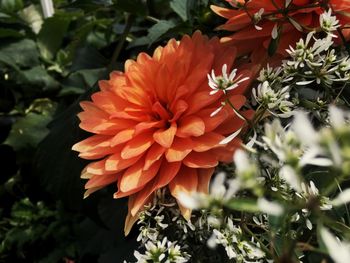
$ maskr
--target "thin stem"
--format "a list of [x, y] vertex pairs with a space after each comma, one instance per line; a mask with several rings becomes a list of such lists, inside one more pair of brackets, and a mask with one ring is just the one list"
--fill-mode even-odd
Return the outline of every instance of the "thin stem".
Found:
[[119, 41], [113, 53], [110, 63], [108, 67], [108, 71], [111, 72], [114, 68], [117, 60], [123, 47], [127, 37], [133, 24], [134, 18], [131, 14], [127, 14], [126, 17], [126, 21], [124, 29]]
[[350, 56], [350, 47], [346, 40], [346, 39], [343, 33], [342, 34], [342, 29], [338, 27], [337, 30], [338, 33], [341, 38], [346, 50], [347, 50], [347, 52]]
[[258, 235], [256, 235], [249, 229], [245, 223], [244, 223], [241, 225], [242, 229], [243, 230], [250, 235], [256, 240], [258, 241], [260, 245], [262, 250], [268, 255], [271, 256], [270, 251], [265, 245], [261, 239], [256, 236]]

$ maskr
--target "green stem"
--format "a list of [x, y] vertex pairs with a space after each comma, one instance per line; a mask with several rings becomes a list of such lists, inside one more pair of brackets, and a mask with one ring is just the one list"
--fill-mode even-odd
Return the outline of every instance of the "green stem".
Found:
[[124, 29], [119, 41], [113, 53], [110, 63], [108, 67], [108, 72], [111, 72], [114, 68], [117, 60], [123, 47], [127, 37], [133, 24], [134, 18], [131, 14], [127, 14], [126, 17], [126, 21]]
[[260, 243], [261, 249], [270, 257], [272, 256], [269, 249], [265, 246], [263, 242], [249, 229], [245, 223], [244, 223], [241, 225], [242, 229], [243, 230], [250, 235], [256, 240]]
[[337, 28], [337, 31], [342, 40], [343, 43], [348, 54], [350, 55], [350, 46], [347, 42], [343, 33], [342, 34], [342, 30], [341, 28]]

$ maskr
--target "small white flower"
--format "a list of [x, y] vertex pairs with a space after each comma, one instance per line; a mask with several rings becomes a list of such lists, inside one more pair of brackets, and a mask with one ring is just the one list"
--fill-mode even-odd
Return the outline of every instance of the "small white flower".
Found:
[[248, 77], [242, 78], [242, 76], [241, 75], [237, 77], [236, 78], [237, 70], [238, 69], [233, 69], [230, 74], [228, 74], [227, 69], [227, 64], [222, 65], [222, 73], [220, 76], [216, 76], [214, 70], [211, 71], [211, 74], [207, 74], [208, 80], [208, 84], [212, 91], [210, 91], [210, 95], [216, 94], [217, 92], [222, 91], [225, 95], [227, 91], [233, 90], [237, 88], [241, 82], [243, 82], [249, 79]]
[[279, 204], [275, 202], [269, 201], [264, 198], [259, 198], [257, 204], [261, 212], [265, 213], [270, 215], [279, 216], [284, 213], [284, 208]]
[[337, 16], [332, 16], [332, 11], [330, 7], [329, 10], [320, 15], [320, 23], [321, 29], [329, 34], [331, 34], [332, 37], [338, 37], [334, 34], [332, 34], [332, 32], [337, 30], [338, 27], [340, 27], [339, 22], [339, 20], [335, 17]]
[[300, 192], [302, 191], [300, 178], [292, 167], [291, 167], [287, 165], [283, 166], [279, 173], [279, 176], [287, 182], [287, 184], [291, 186], [295, 191]]
[[334, 261], [336, 263], [348, 263], [350, 258], [350, 243], [342, 242], [325, 228], [323, 226], [320, 231], [321, 236], [324, 243], [327, 248], [328, 252], [330, 256]]
[[239, 129], [235, 132], [230, 135], [218, 143], [221, 145], [222, 145], [226, 144], [230, 142], [237, 137], [243, 128], [241, 128]]
[[272, 39], [277, 39], [279, 33], [278, 32], [278, 24], [275, 24], [271, 33]]
[[295, 132], [298, 137], [298, 138], [303, 144], [311, 146], [317, 144], [319, 140], [319, 138], [318, 134], [314, 129], [311, 123], [304, 112], [296, 112], [294, 115], [294, 120], [292, 126], [293, 131]]
[[342, 191], [336, 198], [331, 201], [331, 204], [335, 206], [338, 206], [346, 204], [350, 202], [350, 189], [345, 189], [347, 190]]

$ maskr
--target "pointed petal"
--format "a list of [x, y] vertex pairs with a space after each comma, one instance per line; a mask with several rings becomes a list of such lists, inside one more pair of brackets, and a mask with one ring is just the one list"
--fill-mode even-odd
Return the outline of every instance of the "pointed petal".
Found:
[[177, 130], [177, 126], [175, 122], [173, 122], [169, 128], [165, 130], [163, 129], [161, 129], [157, 131], [153, 134], [153, 138], [157, 143], [166, 148], [169, 148], [172, 144]]
[[148, 151], [145, 158], [145, 164], [143, 169], [146, 170], [148, 170], [151, 165], [155, 162], [159, 160], [163, 155], [166, 149], [162, 146], [158, 144], [153, 144]]
[[137, 156], [132, 158], [127, 159], [123, 159], [121, 156], [120, 152], [119, 152], [110, 156], [106, 159], [105, 168], [108, 171], [116, 171], [114, 172], [120, 171], [126, 168], [127, 168], [137, 162], [142, 156], [142, 155]]
[[192, 146], [193, 144], [191, 139], [185, 138], [176, 138], [170, 148], [166, 151], [165, 155], [168, 162], [173, 162], [182, 161], [192, 150]]
[[133, 128], [129, 128], [131, 129], [126, 129], [119, 132], [112, 138], [111, 142], [111, 146], [115, 146], [126, 142], [132, 139], [134, 135], [135, 131]]
[[209, 189], [210, 180], [214, 172], [215, 168], [211, 168], [207, 169], [199, 169], [197, 170], [198, 174], [198, 183], [197, 192], [200, 192], [208, 195]]
[[182, 192], [188, 193], [193, 192], [197, 190], [198, 182], [198, 177], [196, 169], [192, 169], [185, 166], [182, 166], [181, 170], [179, 172], [175, 178], [169, 183], [169, 188], [172, 195], [173, 196], [177, 199], [182, 215], [186, 218], [184, 219], [189, 220], [191, 215], [191, 210], [187, 209], [180, 204], [182, 203], [179, 203], [179, 194]]
[[219, 147], [220, 145], [220, 141], [222, 141], [225, 137], [217, 133], [213, 132], [210, 132], [203, 135], [204, 136], [197, 137], [192, 139], [193, 143], [193, 150], [197, 152], [204, 152], [216, 147]]
[[143, 170], [144, 164], [144, 159], [141, 159], [135, 164], [126, 170], [120, 180], [120, 190], [123, 192], [127, 192], [145, 185], [146, 184], [151, 180], [152, 180], [157, 173], [161, 164], [161, 161], [158, 161], [153, 164], [147, 171]]
[[124, 159], [129, 159], [139, 155], [145, 152], [152, 145], [154, 141], [153, 138], [152, 133], [144, 133], [146, 134], [141, 134], [134, 138], [125, 145], [121, 152], [121, 157]]
[[194, 152], [194, 151], [187, 155], [186, 157], [183, 161], [183, 162], [187, 167], [196, 168], [208, 168], [215, 167], [219, 164], [218, 163], [216, 156], [211, 152], [210, 151], [206, 152]]
[[131, 209], [132, 205], [134, 202], [134, 196], [130, 196], [128, 202], [128, 213], [125, 221], [124, 232], [124, 233], [126, 237], [130, 232], [132, 228], [132, 227], [139, 218], [138, 214], [132, 215], [131, 213]]
[[203, 135], [205, 131], [205, 125], [202, 119], [196, 116], [191, 115], [193, 116], [187, 116], [183, 118], [179, 121], [179, 127], [176, 134], [179, 137], [185, 138], [183, 137], [199, 136]]

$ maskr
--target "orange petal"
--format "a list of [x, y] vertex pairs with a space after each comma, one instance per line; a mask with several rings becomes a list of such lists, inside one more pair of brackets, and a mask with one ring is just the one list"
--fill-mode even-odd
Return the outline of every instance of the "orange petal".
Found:
[[197, 190], [198, 182], [198, 178], [197, 171], [196, 169], [192, 169], [185, 166], [182, 166], [181, 170], [179, 172], [169, 184], [169, 188], [172, 195], [173, 196], [178, 200], [179, 206], [182, 214], [186, 220], [189, 220], [191, 215], [191, 210], [187, 209], [180, 204], [182, 203], [179, 203], [179, 196], [181, 192], [189, 193]]
[[134, 201], [132, 205], [130, 207], [130, 212], [132, 216], [136, 215], [143, 207], [148, 201], [152, 195], [154, 191], [153, 184], [154, 184], [152, 180], [151, 182], [150, 182], [138, 192], [135, 195]]
[[105, 170], [105, 166], [106, 160], [104, 159], [99, 161], [90, 163], [85, 167], [83, 171], [85, 171], [89, 174], [98, 175], [108, 174], [109, 173]]
[[124, 159], [129, 159], [139, 155], [143, 153], [152, 145], [154, 141], [153, 138], [152, 133], [144, 133], [146, 134], [141, 134], [134, 138], [125, 145], [121, 152], [121, 157]]
[[132, 165], [138, 161], [141, 157], [142, 155], [137, 156], [132, 158], [127, 159], [123, 159], [121, 156], [120, 152], [119, 152], [110, 156], [106, 159], [105, 168], [108, 171], [120, 171]]
[[207, 169], [198, 169], [198, 183], [197, 192], [201, 192], [207, 194], [208, 194], [209, 190], [209, 188], [210, 180], [214, 172], [215, 168], [211, 168]]
[[173, 163], [162, 162], [161, 169], [160, 167], [159, 173], [156, 178], [155, 178], [151, 181], [144, 187], [135, 195], [134, 203], [132, 205], [131, 210], [131, 214], [134, 215], [138, 212], [151, 196], [154, 192], [156, 190], [161, 188], [168, 184], [175, 177], [179, 170], [181, 166], [181, 162]]
[[96, 175], [91, 178], [85, 185], [85, 189], [93, 188], [98, 187], [102, 187], [110, 184], [117, 181], [118, 174], [109, 174], [105, 175], [105, 174], [103, 175]]
[[213, 12], [223, 17], [228, 19], [242, 12], [242, 11], [233, 10], [233, 9], [224, 8], [219, 6], [211, 5], [210, 7]]
[[217, 159], [215, 155], [209, 151], [210, 152], [201, 152], [201, 153], [192, 151], [183, 161], [183, 162], [187, 167], [196, 168], [209, 168], [214, 167], [218, 165], [218, 163]]
[[212, 153], [217, 156], [218, 160], [221, 162], [227, 163], [231, 163], [233, 160], [233, 155], [235, 150], [241, 148], [242, 141], [238, 138], [236, 138], [229, 143], [229, 144], [224, 147], [219, 147], [212, 150]]
[[205, 131], [205, 125], [202, 119], [196, 116], [186, 116], [179, 121], [179, 127], [176, 134], [178, 137], [182, 137], [199, 136], [203, 135]]
[[116, 95], [112, 92], [106, 91], [100, 91], [102, 92], [97, 92], [92, 95], [91, 98], [95, 105], [97, 106], [105, 112], [111, 114], [117, 111], [121, 111], [123, 109], [128, 106], [128, 103], [124, 100]]
[[145, 164], [143, 169], [145, 170], [149, 169], [149, 168], [152, 164], [160, 159], [164, 153], [166, 149], [162, 146], [158, 144], [153, 144], [148, 151], [145, 158]]
[[215, 115], [213, 116], [210, 115], [217, 109], [215, 108], [211, 108], [209, 109], [205, 109], [199, 112], [198, 113], [197, 115], [201, 118], [202, 118], [205, 124], [205, 132], [211, 132], [223, 122], [225, 121], [225, 120], [228, 116], [229, 115], [227, 109], [224, 108]]
[[98, 135], [94, 135], [80, 142], [73, 145], [72, 150], [80, 152], [79, 157], [83, 158], [84, 159], [96, 159], [101, 158], [109, 154], [119, 150], [117, 147], [110, 147], [110, 136]]
[[225, 137], [217, 133], [213, 132], [210, 132], [205, 134], [202, 136], [191, 139], [193, 140], [193, 146], [194, 146], [193, 150], [197, 152], [204, 152], [216, 147], [220, 146], [219, 144]]
[[132, 228], [132, 227], [139, 218], [139, 216], [138, 214], [132, 215], [131, 212], [131, 208], [134, 202], [134, 196], [130, 196], [128, 202], [128, 213], [125, 221], [124, 232], [125, 236], [127, 236], [130, 232]]
[[165, 155], [168, 162], [175, 162], [182, 161], [192, 150], [192, 146], [193, 144], [191, 139], [187, 138], [176, 138], [170, 148], [166, 151]]
[[115, 146], [126, 142], [132, 139], [134, 135], [135, 131], [133, 128], [128, 128], [130, 129], [126, 129], [119, 132], [112, 138], [111, 142], [111, 146]]
[[163, 129], [161, 129], [157, 131], [153, 134], [153, 139], [159, 144], [166, 148], [169, 148], [172, 144], [177, 130], [177, 126], [175, 122], [173, 122], [169, 128], [165, 130]]
[[169, 162], [163, 161], [159, 171], [159, 173], [155, 180], [154, 186], [154, 190], [158, 189], [165, 186], [166, 185], [176, 176], [179, 171], [181, 166], [181, 162]]
[[150, 181], [157, 173], [159, 169], [161, 162], [159, 161], [155, 162], [147, 171], [143, 170], [144, 164], [144, 159], [141, 159], [135, 164], [126, 170], [125, 172], [121, 178], [120, 185], [120, 190], [123, 192], [127, 192], [140, 187], [144, 185]]

